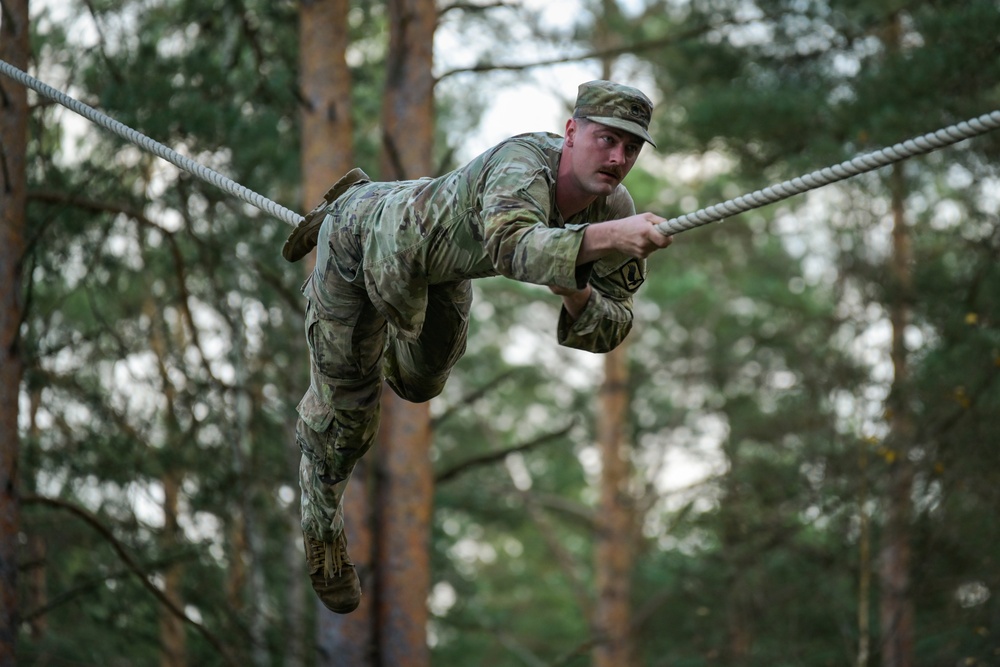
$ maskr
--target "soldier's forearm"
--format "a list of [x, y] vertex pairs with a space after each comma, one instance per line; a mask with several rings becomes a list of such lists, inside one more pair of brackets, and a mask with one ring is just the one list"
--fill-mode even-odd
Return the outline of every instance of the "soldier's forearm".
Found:
[[577, 266], [596, 261], [610, 253], [614, 248], [614, 229], [612, 224], [608, 222], [590, 224], [584, 229], [583, 238], [576, 261]]
[[592, 290], [591, 286], [588, 284], [584, 289], [575, 291], [563, 291], [561, 295], [563, 299], [563, 304], [571, 318], [575, 321], [581, 314], [589, 302]]

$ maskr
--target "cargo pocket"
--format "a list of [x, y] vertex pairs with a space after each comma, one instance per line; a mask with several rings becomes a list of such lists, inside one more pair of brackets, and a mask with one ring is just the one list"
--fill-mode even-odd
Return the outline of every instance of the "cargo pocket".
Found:
[[333, 408], [321, 399], [311, 387], [299, 403], [296, 409], [302, 421], [314, 431], [318, 433], [323, 433], [327, 431], [333, 419], [334, 412]]
[[332, 425], [335, 411], [310, 388], [296, 408], [300, 418], [296, 426], [296, 440], [302, 452], [304, 459], [308, 460], [317, 477], [324, 483], [332, 483], [327, 473], [332, 454], [334, 435]]

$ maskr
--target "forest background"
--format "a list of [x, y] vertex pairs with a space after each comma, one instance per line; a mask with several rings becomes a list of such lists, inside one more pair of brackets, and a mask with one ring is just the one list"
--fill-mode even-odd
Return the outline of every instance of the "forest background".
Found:
[[[560, 349], [553, 338], [559, 302], [543, 288], [496, 278], [477, 281], [469, 349], [440, 399], [415, 407], [387, 396], [382, 437], [357, 474], [348, 501], [349, 538], [366, 587], [362, 608], [345, 618], [322, 611], [306, 583], [298, 522], [294, 407], [308, 381], [299, 287], [309, 267], [279, 258], [287, 227], [0, 77], [0, 273], [0, 665], [387, 665], [966, 666], [1000, 664], [1000, 132], [681, 235], [651, 262], [628, 344], [604, 357]], [[609, 77], [641, 87], [654, 99], [656, 151], [646, 150], [627, 182], [639, 209], [674, 216], [1000, 108], [1000, 2], [923, 0], [585, 0], [563, 3], [302, 0], [1, 0], [0, 57], [293, 210], [308, 211], [333, 181], [354, 165], [383, 180], [441, 174], [497, 139], [497, 98], [538, 124], [516, 129], [561, 132], [579, 82]]]

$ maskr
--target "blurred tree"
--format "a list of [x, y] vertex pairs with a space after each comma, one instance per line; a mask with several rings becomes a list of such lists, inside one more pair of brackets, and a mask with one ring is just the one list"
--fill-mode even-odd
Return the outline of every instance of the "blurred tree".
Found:
[[[21, 528], [18, 473], [20, 453], [19, 416], [20, 389], [23, 369], [21, 327], [24, 310], [22, 276], [25, 269], [26, 158], [28, 115], [27, 93], [24, 87], [5, 77], [0, 77], [0, 286], [0, 422], [0, 559], [0, 664], [14, 664], [20, 618], [18, 606], [18, 539]], [[4, 0], [0, 5], [0, 59], [23, 71], [27, 71], [30, 54], [28, 0]]]
[[[383, 571], [411, 588], [408, 646], [427, 641], [416, 658], [444, 665], [582, 665], [593, 659], [598, 591], [624, 587], [621, 574], [599, 586], [600, 430], [616, 422], [631, 450], [625, 460], [636, 539], [627, 612], [634, 664], [833, 665], [859, 657], [858, 581], [866, 516], [876, 545], [885, 546], [890, 480], [903, 452], [890, 436], [891, 306], [907, 308], [905, 394], [912, 424], [905, 457], [912, 469], [912, 503], [903, 528], [912, 550], [909, 591], [914, 609], [915, 665], [995, 663], [1000, 580], [996, 438], [1000, 400], [996, 167], [1000, 138], [988, 136], [899, 166], [897, 174], [873, 174], [679, 237], [673, 248], [651, 260], [627, 354], [627, 417], [595, 413], [604, 359], [557, 347], [552, 336], [559, 302], [543, 289], [502, 280], [477, 280], [468, 352], [426, 420], [386, 422], [389, 444], [374, 451], [383, 471], [411, 464], [390, 449], [412, 436], [416, 463], [435, 462], [434, 513], [429, 515], [428, 489], [381, 488], [395, 516], [432, 519], [430, 575]], [[22, 614], [20, 661], [155, 664], [166, 654], [158, 624], [170, 614], [182, 621], [185, 660], [192, 664], [265, 661], [310, 664], [289, 639], [311, 614], [295, 605], [302, 557], [288, 523], [297, 512], [288, 420], [306, 379], [300, 339], [302, 271], [276, 258], [287, 228], [91, 128], [74, 142], [56, 109], [44, 103], [31, 108], [24, 280], [21, 480], [25, 489]], [[424, 176], [452, 166], [449, 141], [470, 128], [498, 85], [522, 79], [531, 62], [497, 71], [537, 47], [547, 61], [615, 59], [608, 76], [634, 82], [657, 99], [657, 149], [628, 178], [639, 209], [676, 214], [997, 107], [996, 3], [757, 3], [691, 1], [589, 5], [557, 28], [508, 5], [449, 5], [436, 18], [476, 48], [465, 72], [426, 85], [424, 55], [384, 68], [390, 21], [406, 13], [379, 3], [353, 3], [349, 11], [350, 96], [356, 164], [380, 164], [380, 178]], [[314, 5], [225, 0], [118, 3], [89, 0], [58, 16], [44, 7], [33, 22], [39, 72], [101, 109], [278, 200], [315, 204], [299, 143], [309, 110], [299, 22]], [[902, 176], [913, 299], [901, 299], [891, 275], [892, 179]], [[884, 662], [885, 627], [872, 621], [871, 664]], [[885, 28], [895, 16], [903, 29], [899, 52], [886, 49]], [[426, 98], [400, 103], [431, 84], [438, 105], [426, 117]], [[171, 571], [180, 607], [157, 595]], [[418, 107], [411, 128], [381, 120]], [[321, 629], [320, 652], [341, 640]], [[394, 646], [365, 659], [386, 662]]]
[[[662, 15], [645, 23], [646, 33], [701, 34], [696, 41], [679, 40], [648, 54], [656, 78], [670, 102], [659, 125], [661, 140], [722, 156], [731, 162], [742, 189], [756, 187], [978, 114], [997, 106], [996, 12], [989, 1], [945, 8], [938, 3], [870, 3], [862, 6], [775, 1], [754, 4], [692, 2], [683, 7], [655, 4]], [[934, 182], [968, 174], [969, 197], [974, 200], [980, 179], [996, 178], [988, 157], [997, 153], [997, 137], [987, 136], [980, 141], [886, 170], [885, 174], [855, 179], [798, 202], [788, 202], [774, 211], [788, 248], [807, 258], [805, 284], [825, 278], [834, 286], [841, 323], [830, 330], [832, 351], [847, 352], [869, 367], [868, 380], [842, 385], [837, 431], [875, 439], [883, 465], [870, 467], [880, 503], [875, 516], [881, 525], [881, 617], [873, 649], [882, 664], [935, 664], [942, 660], [989, 660], [987, 653], [945, 653], [936, 651], [958, 627], [943, 623], [939, 610], [948, 607], [957, 589], [920, 600], [922, 575], [913, 569], [931, 554], [915, 551], [929, 538], [922, 535], [928, 520], [940, 511], [936, 478], [928, 460], [935, 448], [919, 435], [931, 426], [923, 421], [925, 398], [914, 392], [912, 376], [927, 377], [918, 367], [945, 340], [915, 306], [932, 300], [911, 287], [924, 262], [936, 263], [935, 253], [920, 252], [930, 228], [945, 225], [959, 237], [994, 238], [996, 207], [939, 191]], [[941, 273], [937, 277], [961, 294], [961, 275]], [[943, 222], [942, 210], [959, 208], [962, 222]], [[968, 254], [971, 262], [987, 261], [988, 251]], [[756, 641], [745, 657], [762, 656]], [[790, 213], [817, 229], [798, 226]], [[738, 193], [720, 192], [719, 201]]]
[[[33, 231], [26, 317], [26, 386], [32, 401], [23, 475], [26, 488], [87, 512], [106, 532], [73, 526], [80, 514], [55, 514], [51, 505], [33, 503], [26, 528], [32, 539], [45, 538], [48, 602], [25, 610], [25, 618], [46, 618], [50, 632], [25, 643], [20, 653], [28, 662], [69, 659], [110, 665], [123, 656], [135, 663], [217, 664], [237, 659], [258, 664], [288, 649], [281, 623], [290, 573], [277, 566], [288, 543], [287, 518], [295, 476], [286, 466], [288, 404], [302, 377], [286, 370], [292, 354], [281, 325], [293, 319], [298, 268], [276, 262], [280, 226], [89, 126], [78, 145], [61, 136], [52, 107], [36, 108], [28, 198]], [[277, 199], [297, 191], [297, 151], [287, 151], [297, 133], [294, 80], [295, 12], [286, 5], [266, 3], [175, 3], [135, 11], [137, 4], [87, 3], [66, 14], [65, 25], [43, 9], [36, 21], [43, 73], [76, 90], [90, 104]], [[149, 576], [160, 577], [168, 597], [157, 599], [145, 585]], [[123, 576], [122, 553], [134, 558], [136, 577]], [[94, 641], [106, 627], [115, 627], [115, 641]], [[73, 67], [51, 69], [65, 58]], [[158, 620], [167, 634], [156, 640]]]
[[[418, 666], [431, 664], [426, 638], [428, 596], [430, 591], [429, 538], [433, 501], [430, 414], [429, 403], [407, 403], [388, 390], [383, 395], [383, 425], [379, 441], [381, 453], [378, 459], [378, 559], [376, 570], [378, 592], [379, 658], [380, 665]], [[381, 177], [387, 181], [433, 175], [434, 103], [433, 48], [438, 11], [434, 0], [391, 0], [386, 3], [388, 26], [388, 47], [382, 113]]]
[[[594, 640], [593, 665], [599, 667], [634, 664], [634, 652], [631, 626], [632, 578], [637, 527], [633, 495], [632, 443], [628, 439], [630, 388], [628, 370], [628, 340], [605, 355], [603, 361], [604, 376], [599, 392], [599, 401], [597, 405], [596, 434], [601, 456], [600, 498], [595, 530], [595, 597], [593, 619]], [[601, 52], [614, 46], [614, 33], [610, 26], [622, 21], [622, 10], [614, 0], [601, 2], [601, 13], [595, 22], [597, 28], [594, 37], [595, 47]], [[612, 79], [613, 60], [609, 58], [602, 62], [601, 79]]]
[[[354, 113], [352, 75], [346, 59], [351, 40], [349, 15], [350, 3], [345, 0], [304, 0], [299, 7], [299, 83], [301, 99], [301, 166], [303, 181], [303, 210], [308, 211], [321, 202], [326, 191], [354, 165]], [[345, 528], [350, 540], [350, 552], [366, 589], [360, 608], [350, 615], [340, 616], [331, 613], [309, 592], [316, 614], [316, 643], [319, 648], [318, 665], [352, 664], [361, 667], [371, 664], [372, 644], [376, 635], [370, 581], [364, 574], [372, 571], [374, 554], [368, 482], [363, 465], [358, 467], [345, 497]], [[289, 460], [295, 462], [291, 470], [298, 470], [299, 451], [293, 439], [289, 438]], [[298, 507], [292, 514], [293, 533], [300, 534]], [[311, 273], [315, 262], [315, 251], [307, 256], [305, 271]], [[300, 613], [288, 626], [296, 632], [304, 619]], [[296, 548], [296, 572], [302, 572], [301, 556]], [[305, 582], [304, 572], [297, 581]], [[303, 348], [300, 355], [304, 358], [307, 353]], [[296, 599], [301, 599], [301, 591], [297, 591]]]
[[601, 495], [595, 529], [595, 582], [596, 594], [594, 619], [595, 647], [593, 664], [597, 667], [634, 664], [630, 623], [631, 617], [631, 591], [633, 543], [636, 537], [635, 517], [630, 488], [632, 484], [631, 449], [627, 441], [628, 405], [627, 342], [607, 354], [604, 360], [604, 379], [601, 385], [597, 438], [601, 453]]

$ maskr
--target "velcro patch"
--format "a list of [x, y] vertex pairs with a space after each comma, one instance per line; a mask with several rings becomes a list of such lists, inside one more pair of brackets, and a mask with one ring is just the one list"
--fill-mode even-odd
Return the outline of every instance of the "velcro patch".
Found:
[[631, 259], [619, 269], [622, 284], [630, 291], [635, 291], [644, 281], [644, 277], [640, 263], [636, 258]]

